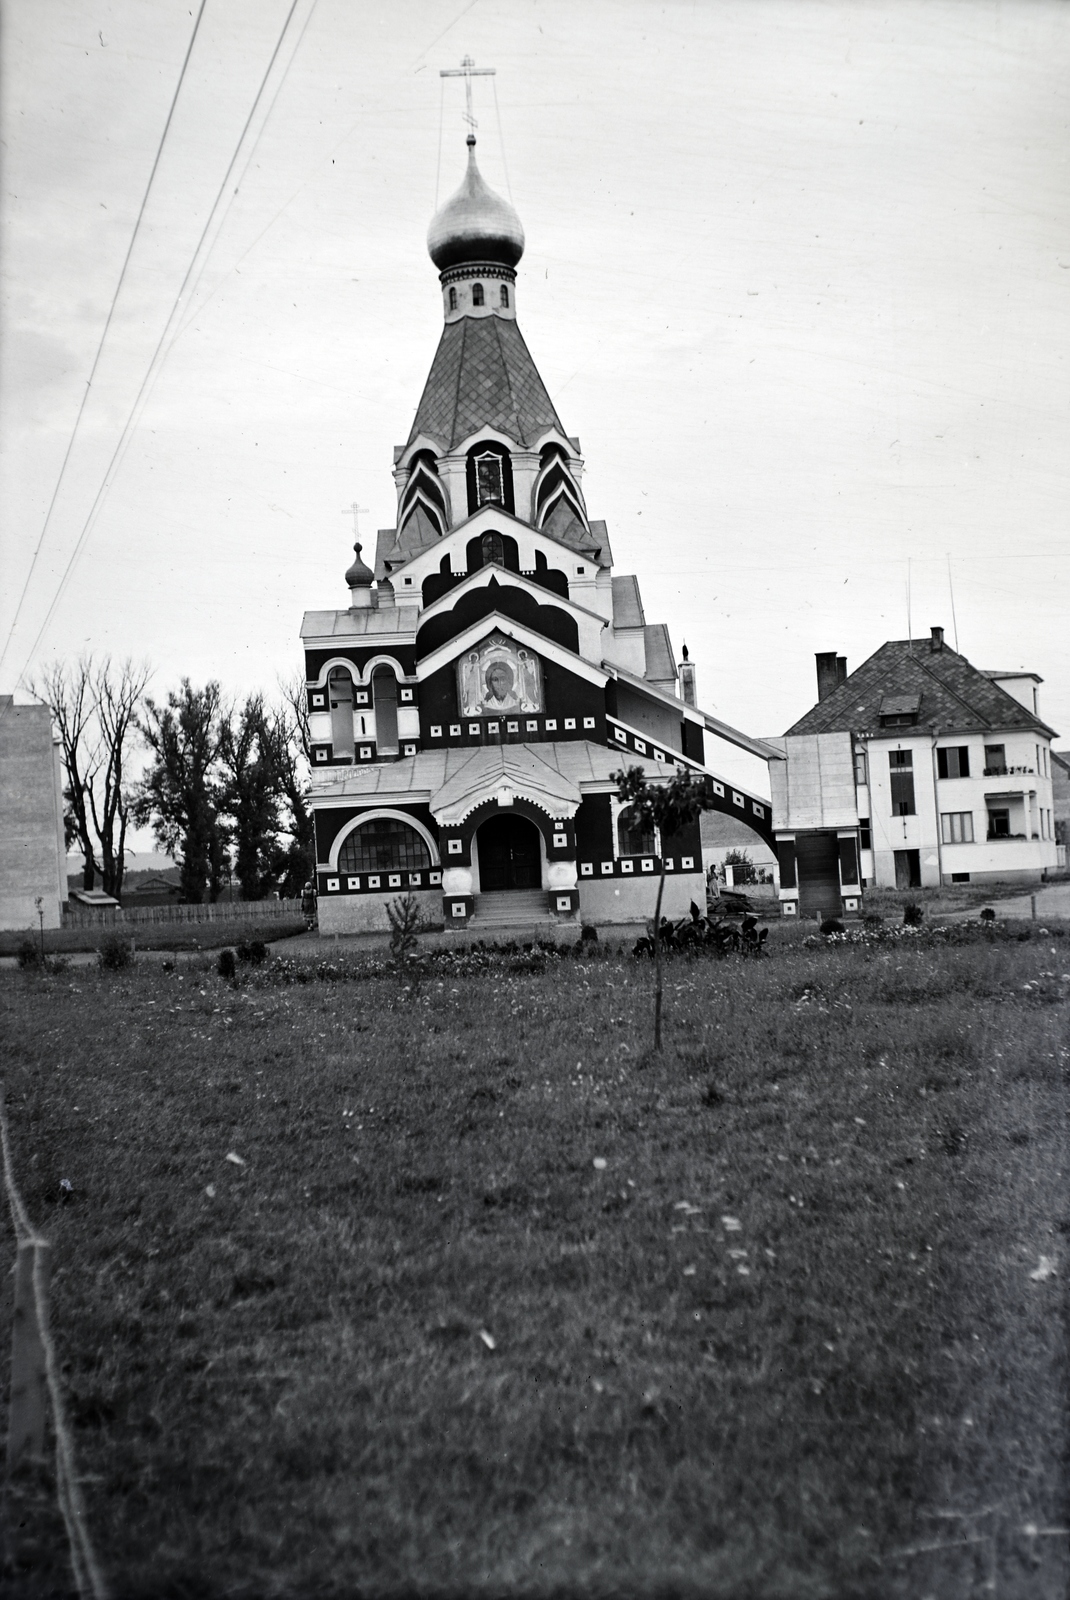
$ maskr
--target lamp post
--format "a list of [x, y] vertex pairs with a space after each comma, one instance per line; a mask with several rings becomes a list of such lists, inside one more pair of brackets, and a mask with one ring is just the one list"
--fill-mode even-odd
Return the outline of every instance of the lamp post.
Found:
[[41, 964], [44, 965], [45, 958], [44, 935], [44, 930], [43, 921], [44, 917], [43, 906], [43, 897], [39, 895], [35, 897], [35, 905], [39, 919], [39, 933]]

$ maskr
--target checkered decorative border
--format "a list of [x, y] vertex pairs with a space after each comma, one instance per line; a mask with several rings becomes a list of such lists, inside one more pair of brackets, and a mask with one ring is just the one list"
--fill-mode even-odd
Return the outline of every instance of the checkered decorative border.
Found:
[[333, 894], [403, 892], [412, 889], [427, 889], [441, 886], [442, 869], [425, 869], [418, 871], [407, 870], [366, 874], [320, 874], [321, 893]]
[[[661, 862], [658, 857], [623, 857], [612, 860], [595, 862], [579, 862], [579, 873], [581, 878], [613, 877], [655, 875], [660, 874]], [[666, 858], [664, 865], [667, 874], [677, 872], [689, 873], [701, 871], [701, 863], [696, 865], [696, 856], [684, 855], [678, 858]]]

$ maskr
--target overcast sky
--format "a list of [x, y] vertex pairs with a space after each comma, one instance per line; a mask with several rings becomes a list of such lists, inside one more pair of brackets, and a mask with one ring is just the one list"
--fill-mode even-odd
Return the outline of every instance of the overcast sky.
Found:
[[[949, 557], [960, 649], [980, 667], [1033, 668], [1045, 677], [1040, 708], [1070, 745], [1068, 394], [1070, 7], [1056, 0], [846, 3], [841, 0], [393, 0], [300, 0], [218, 212], [211, 212], [291, 0], [209, 0], [104, 351], [2, 673], [1, 690], [49, 660], [89, 650], [151, 659], [158, 694], [185, 675], [242, 694], [299, 668], [301, 611], [345, 604], [353, 500], [368, 508], [364, 530], [394, 524], [393, 446], [405, 441], [442, 325], [438, 281], [424, 247], [427, 222], [464, 173], [463, 88], [437, 74], [469, 52], [497, 76], [476, 81], [479, 158], [489, 183], [512, 196], [528, 234], [517, 295], [519, 322], [568, 432], [581, 437], [589, 514], [607, 519], [618, 571], [638, 573], [649, 621], [666, 620], [697, 663], [701, 703], [754, 735], [782, 732], [815, 700], [814, 652], [836, 649], [855, 667], [887, 638], [906, 636], [908, 560], [915, 636], [941, 623], [954, 644]], [[3, 270], [1, 639], [5, 639], [43, 527], [192, 30], [197, 0], [3, 0]], [[192, 260], [175, 332], [72, 568], [67, 568]]]

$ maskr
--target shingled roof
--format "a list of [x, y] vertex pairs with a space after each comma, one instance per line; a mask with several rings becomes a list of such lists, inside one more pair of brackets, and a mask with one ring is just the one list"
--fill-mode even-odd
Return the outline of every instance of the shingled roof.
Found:
[[791, 736], [847, 731], [877, 735], [891, 731], [881, 725], [882, 702], [893, 696], [920, 696], [916, 723], [922, 729], [934, 726], [938, 734], [1004, 729], [1029, 729], [1052, 735], [1051, 729], [964, 657], [946, 646], [933, 652], [929, 639], [887, 641], [837, 688], [786, 731]]
[[445, 325], [419, 405], [408, 443], [425, 434], [438, 441], [444, 450], [450, 450], [483, 427], [493, 427], [522, 445], [530, 446], [549, 429], [564, 430], [519, 329], [513, 321], [491, 315], [479, 318], [464, 317]]

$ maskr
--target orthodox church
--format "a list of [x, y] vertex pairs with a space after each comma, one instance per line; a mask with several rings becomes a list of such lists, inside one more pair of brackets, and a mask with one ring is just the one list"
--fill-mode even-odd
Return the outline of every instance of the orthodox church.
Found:
[[705, 904], [699, 823], [670, 838], [643, 833], [616, 797], [615, 771], [637, 764], [656, 782], [685, 767], [704, 779], [709, 806], [734, 815], [772, 842], [770, 804], [707, 770], [704, 740], [709, 732], [762, 756], [770, 752], [697, 708], [692, 664], [676, 664], [666, 625], [646, 621], [636, 576], [615, 574], [607, 526], [587, 514], [579, 440], [566, 433], [517, 324], [516, 283], [525, 240], [518, 214], [482, 180], [470, 133], [465, 181], [431, 220], [427, 245], [441, 284], [444, 329], [406, 443], [395, 450], [396, 526], [380, 531], [372, 568], [359, 545], [345, 577], [350, 603], [340, 610], [307, 612], [303, 620], [321, 932], [385, 930], [387, 905], [403, 893], [418, 896], [429, 919], [457, 929], [558, 919], [600, 924], [644, 921], [654, 910], [654, 882], [665, 859], [665, 914], [683, 914], [692, 899]]

